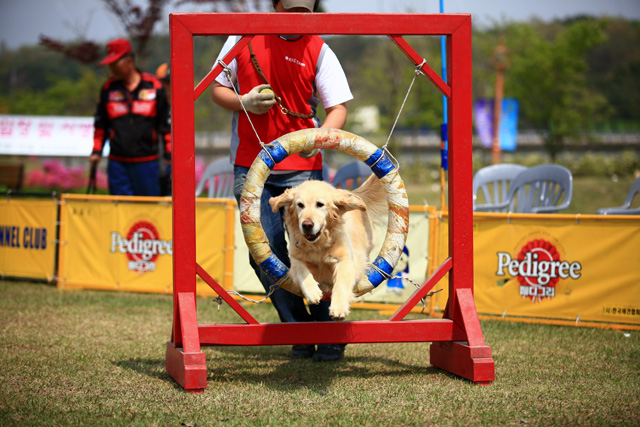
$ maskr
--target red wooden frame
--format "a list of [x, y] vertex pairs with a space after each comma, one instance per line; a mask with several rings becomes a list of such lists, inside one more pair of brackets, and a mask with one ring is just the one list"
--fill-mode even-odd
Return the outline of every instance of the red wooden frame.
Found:
[[[206, 389], [207, 369], [202, 346], [221, 345], [263, 345], [404, 342], [431, 342], [430, 364], [480, 384], [488, 384], [494, 380], [494, 363], [490, 348], [485, 344], [473, 297], [472, 172], [471, 31], [471, 16], [467, 14], [346, 14], [236, 13], [232, 14], [170, 14], [172, 79], [173, 171], [174, 315], [171, 341], [167, 342], [166, 365], [168, 374], [191, 393]], [[448, 99], [449, 215], [449, 257], [389, 320], [369, 321], [260, 324], [196, 263], [195, 243], [194, 102], [222, 70], [219, 64], [196, 86], [194, 81], [193, 36], [247, 34], [223, 61], [227, 64], [253, 36], [261, 34], [386, 35], [403, 51], [414, 65], [422, 65], [423, 59], [400, 35], [447, 35], [447, 83], [427, 65], [422, 66], [425, 74]], [[196, 275], [202, 278], [242, 317], [246, 324], [198, 325], [197, 320], [196, 295]], [[449, 299], [442, 319], [403, 320], [406, 314], [449, 272]]]

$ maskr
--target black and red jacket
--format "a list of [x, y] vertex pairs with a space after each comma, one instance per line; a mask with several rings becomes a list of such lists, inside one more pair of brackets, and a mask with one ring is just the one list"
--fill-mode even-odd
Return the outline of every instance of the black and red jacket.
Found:
[[164, 142], [164, 157], [170, 159], [171, 147], [170, 109], [162, 83], [153, 75], [141, 72], [141, 80], [139, 84], [133, 91], [129, 91], [122, 81], [110, 79], [103, 85], [95, 114], [94, 129], [94, 142], [92, 154], [97, 154], [101, 155], [106, 141], [109, 140], [110, 146], [109, 158], [115, 160], [123, 162], [139, 162], [155, 160], [159, 157], [158, 144], [159, 134]]

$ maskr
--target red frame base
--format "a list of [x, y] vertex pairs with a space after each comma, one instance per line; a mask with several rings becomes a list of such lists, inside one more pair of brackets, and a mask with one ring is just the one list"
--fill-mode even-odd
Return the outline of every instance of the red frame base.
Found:
[[167, 342], [165, 366], [168, 374], [188, 392], [199, 393], [205, 390], [207, 383], [207, 369], [205, 355], [202, 351], [185, 353], [182, 348], [178, 348], [171, 342]]
[[207, 371], [204, 353], [200, 350], [201, 346], [233, 346], [328, 344], [380, 343], [403, 342], [435, 342], [430, 346], [431, 362], [433, 366], [450, 372], [480, 385], [488, 385], [495, 379], [494, 364], [490, 348], [485, 345], [471, 291], [467, 289], [456, 289], [455, 304], [450, 311], [458, 321], [446, 317], [442, 319], [402, 320], [410, 311], [451, 269], [452, 261], [449, 257], [432, 275], [388, 320], [377, 321], [329, 322], [308, 322], [261, 324], [236, 301], [197, 263], [196, 272], [247, 323], [241, 324], [197, 324], [195, 300], [190, 293], [179, 293], [177, 297], [180, 326], [184, 340], [183, 344], [188, 351], [178, 347], [171, 341], [167, 343], [166, 366], [168, 374], [189, 392], [202, 392], [206, 387]]
[[472, 381], [478, 385], [490, 385], [495, 378], [495, 365], [491, 353], [491, 349], [487, 346], [469, 346], [467, 342], [437, 342], [430, 345], [430, 362], [432, 366], [448, 371], [454, 374]]

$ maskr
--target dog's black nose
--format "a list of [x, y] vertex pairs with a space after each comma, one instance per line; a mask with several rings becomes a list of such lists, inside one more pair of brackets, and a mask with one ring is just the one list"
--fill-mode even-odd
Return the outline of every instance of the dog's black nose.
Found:
[[312, 233], [313, 231], [314, 224], [313, 222], [309, 220], [305, 220], [302, 224], [302, 229], [304, 233]]

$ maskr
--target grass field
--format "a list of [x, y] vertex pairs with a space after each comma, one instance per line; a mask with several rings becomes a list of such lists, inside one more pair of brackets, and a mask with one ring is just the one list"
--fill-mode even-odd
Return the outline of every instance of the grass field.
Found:
[[[172, 296], [92, 291], [60, 291], [46, 284], [0, 281], [0, 331], [0, 426], [62, 425], [273, 426], [308, 426], [497, 425], [640, 425], [640, 334], [608, 330], [482, 321], [485, 338], [492, 349], [496, 365], [496, 380], [490, 387], [477, 386], [429, 366], [429, 343], [348, 345], [344, 361], [331, 364], [288, 359], [288, 346], [205, 348], [208, 367], [208, 386], [205, 393], [194, 395], [185, 392], [164, 372], [164, 346], [171, 334]], [[219, 310], [212, 299], [199, 299], [199, 323], [233, 323], [241, 321], [227, 305]], [[277, 321], [272, 305], [250, 305], [247, 310], [261, 322]], [[382, 318], [377, 312], [354, 310], [352, 320]]]

